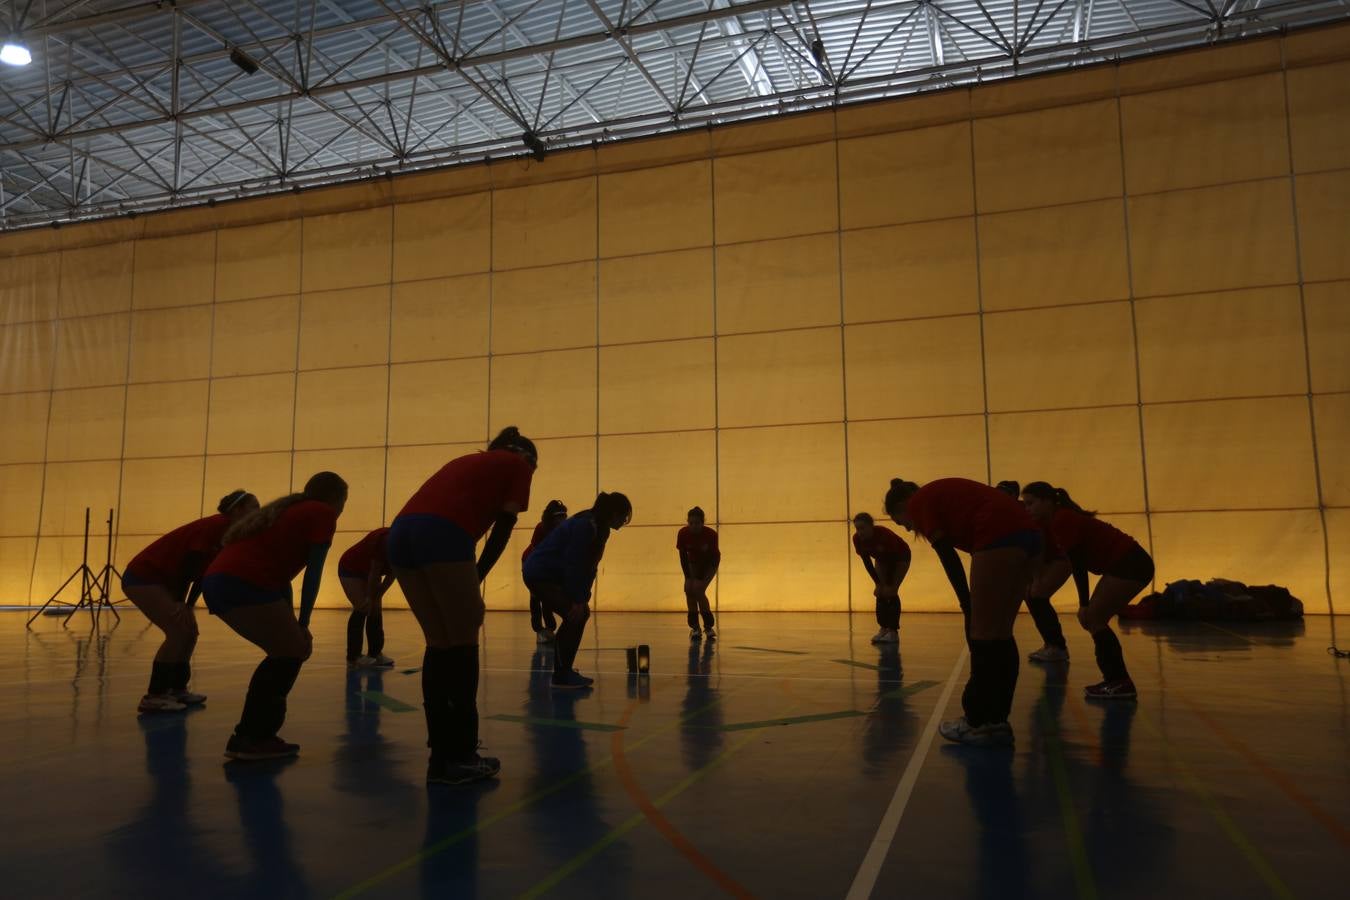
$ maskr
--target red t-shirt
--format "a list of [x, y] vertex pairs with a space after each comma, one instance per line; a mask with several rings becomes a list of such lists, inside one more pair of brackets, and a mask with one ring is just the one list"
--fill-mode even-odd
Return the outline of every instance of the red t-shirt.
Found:
[[1078, 556], [1091, 573], [1101, 575], [1138, 545], [1133, 538], [1101, 519], [1065, 508], [1059, 508], [1055, 512], [1049, 526], [1049, 531], [1055, 545], [1065, 554]]
[[306, 567], [311, 545], [329, 545], [336, 530], [337, 512], [328, 504], [312, 500], [303, 500], [285, 509], [273, 525], [260, 533], [225, 546], [209, 567], [206, 574], [227, 574], [264, 589], [282, 590]]
[[853, 534], [853, 545], [856, 553], [861, 557], [869, 557], [873, 559], [890, 558], [905, 562], [911, 560], [911, 552], [907, 543], [894, 532], [887, 528], [874, 525], [870, 540], [864, 541], [858, 533]]
[[180, 586], [200, 579], [207, 567], [220, 549], [220, 540], [231, 522], [226, 515], [217, 514], [202, 518], [182, 526], [157, 539], [137, 554], [127, 566], [127, 572], [146, 580], [168, 585]]
[[540, 521], [534, 528], [531, 539], [528, 545], [522, 553], [522, 565], [529, 557], [533, 551], [543, 540], [563, 519], [556, 519], [553, 521]]
[[908, 511], [916, 532], [931, 541], [939, 537], [947, 540], [957, 549], [970, 553], [984, 548], [998, 540], [1019, 531], [1036, 529], [1036, 525], [1018, 500], [992, 487], [964, 478], [945, 478], [926, 483], [908, 502]]
[[373, 530], [345, 551], [340, 558], [338, 565], [339, 571], [358, 575], [362, 577], [368, 577], [373, 566], [383, 573], [387, 569], [385, 536], [389, 533], [389, 528], [384, 527]]
[[676, 546], [681, 555], [686, 555], [692, 570], [696, 572], [704, 572], [708, 565], [720, 563], [720, 552], [717, 531], [705, 525], [698, 533], [693, 532], [688, 526], [682, 527], [678, 533]]
[[527, 510], [533, 469], [524, 457], [507, 450], [492, 450], [470, 454], [454, 459], [429, 478], [405, 504], [399, 515], [432, 515], [447, 519], [461, 528], [476, 542], [491, 528], [498, 514], [508, 502], [514, 502], [521, 511]]

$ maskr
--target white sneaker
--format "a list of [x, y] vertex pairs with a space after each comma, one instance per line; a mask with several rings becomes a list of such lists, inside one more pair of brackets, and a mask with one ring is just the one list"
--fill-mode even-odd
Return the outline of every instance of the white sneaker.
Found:
[[1044, 645], [1039, 649], [1029, 654], [1028, 658], [1030, 661], [1043, 663], [1062, 662], [1067, 662], [1069, 659], [1069, 654], [1066, 648], [1055, 647], [1050, 645]]
[[205, 694], [195, 693], [184, 689], [172, 692], [171, 696], [180, 703], [186, 706], [195, 706], [204, 704], [207, 698]]
[[979, 726], [972, 726], [965, 717], [943, 721], [939, 727], [940, 734], [949, 741], [975, 746], [996, 747], [1012, 746], [1014, 742], [1013, 730], [1008, 722], [991, 723]]
[[878, 639], [874, 639], [876, 643], [883, 644], [899, 644], [898, 629], [885, 629]]
[[183, 711], [188, 707], [171, 695], [154, 695], [148, 694], [143, 696], [138, 706], [138, 712], [142, 714], [150, 714]]
[[886, 642], [886, 637], [888, 633], [888, 629], [882, 628], [871, 638], [871, 643], [878, 644]]
[[692, 642], [696, 642], [702, 640], [702, 632], [697, 628], [693, 628], [690, 632], [690, 638]]
[[391, 668], [395, 666], [395, 661], [381, 653], [375, 656], [370, 665], [375, 668]]
[[705, 633], [706, 640], [710, 642], [717, 640], [717, 635], [713, 628], [708, 628]]

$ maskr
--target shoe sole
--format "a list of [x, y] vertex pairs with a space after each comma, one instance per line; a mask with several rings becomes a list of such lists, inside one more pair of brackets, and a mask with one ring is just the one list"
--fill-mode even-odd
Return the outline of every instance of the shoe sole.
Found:
[[256, 753], [236, 752], [226, 751], [224, 755], [229, 759], [237, 761], [263, 761], [281, 759], [296, 758], [299, 754], [299, 750], [292, 752], [266, 753]]
[[188, 709], [188, 704], [181, 704], [176, 708], [166, 708], [162, 707], [148, 708], [138, 707], [138, 715], [154, 715], [182, 713]]
[[447, 777], [428, 778], [426, 784], [431, 785], [459, 786], [496, 779], [499, 775], [500, 769], [496, 772], [488, 773], [455, 779]]
[[583, 690], [593, 687], [589, 684], [563, 684], [551, 683], [551, 688], [557, 690]]
[[1028, 656], [1028, 661], [1041, 664], [1051, 664], [1064, 663], [1069, 661], [1069, 657], [1057, 658], [1049, 658], [1032, 656]]
[[1084, 693], [1085, 700], [1103, 701], [1124, 700], [1138, 700], [1138, 693], [1093, 694]]

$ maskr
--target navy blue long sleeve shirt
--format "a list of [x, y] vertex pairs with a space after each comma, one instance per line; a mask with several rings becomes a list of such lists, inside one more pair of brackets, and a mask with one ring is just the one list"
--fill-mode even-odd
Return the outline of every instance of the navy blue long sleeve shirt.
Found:
[[607, 529], [603, 534], [595, 522], [591, 511], [587, 510], [569, 518], [550, 532], [532, 552], [523, 567], [523, 574], [527, 582], [558, 584], [565, 595], [572, 603], [584, 603], [588, 601], [608, 534]]

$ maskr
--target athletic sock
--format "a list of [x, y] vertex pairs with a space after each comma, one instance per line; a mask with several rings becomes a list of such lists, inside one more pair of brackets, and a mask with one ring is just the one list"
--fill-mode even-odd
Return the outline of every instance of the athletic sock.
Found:
[[1049, 599], [1044, 597], [1029, 597], [1026, 601], [1026, 605], [1040, 635], [1046, 645], [1063, 649], [1067, 646], [1058, 616]]
[[427, 647], [424, 653], [421, 676], [428, 737], [427, 744], [431, 751], [432, 763], [444, 762], [450, 751], [450, 703], [447, 690], [449, 668], [447, 661], [448, 648], [437, 648]]
[[176, 691], [185, 691], [191, 679], [191, 663], [186, 661], [180, 663], [172, 664], [174, 668], [173, 679], [170, 689]]
[[350, 615], [347, 626], [347, 662], [354, 662], [361, 654], [363, 632], [367, 617], [365, 613], [353, 609]]
[[1015, 639], [1011, 637], [993, 643], [997, 644], [997, 679], [991, 694], [990, 722], [1003, 722], [1008, 720], [1020, 670], [1020, 655]]
[[303, 662], [297, 658], [273, 657], [268, 656], [258, 665], [251, 679], [240, 721], [234, 731], [241, 736], [256, 740], [274, 737], [284, 722], [287, 708], [287, 695], [293, 686]]
[[970, 674], [962, 696], [962, 706], [965, 717], [972, 726], [979, 726], [998, 719], [991, 718], [991, 691], [997, 680], [999, 661], [999, 641], [973, 640], [969, 641], [970, 653]]
[[476, 701], [479, 679], [479, 649], [476, 644], [449, 648], [445, 651], [447, 675], [446, 689], [449, 700], [449, 742], [447, 750], [449, 760], [454, 762], [471, 760], [476, 754], [478, 745], [478, 714]]
[[176, 664], [158, 661], [153, 661], [147, 692], [151, 695], [164, 694], [171, 690], [173, 686], [175, 672], [174, 668]]
[[375, 614], [369, 615], [366, 624], [365, 632], [367, 641], [367, 648], [370, 656], [377, 657], [381, 655], [384, 647], [385, 635], [383, 627], [382, 610]]
[[1094, 642], [1096, 660], [1103, 677], [1107, 681], [1121, 680], [1130, 678], [1123, 657], [1123, 651], [1118, 638], [1109, 626], [1092, 634]]

